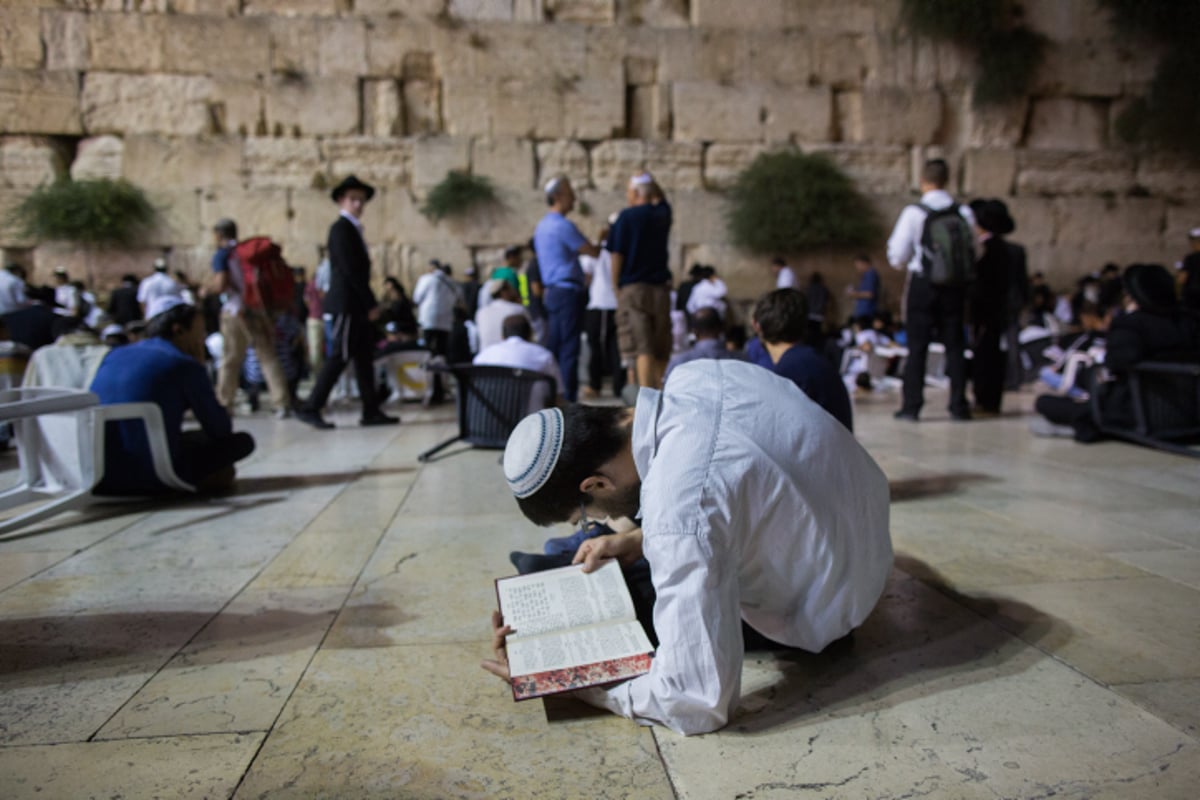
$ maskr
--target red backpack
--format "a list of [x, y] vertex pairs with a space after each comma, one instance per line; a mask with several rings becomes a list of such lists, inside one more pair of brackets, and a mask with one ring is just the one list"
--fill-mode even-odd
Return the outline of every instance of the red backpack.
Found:
[[272, 312], [287, 311], [293, 307], [295, 282], [292, 271], [282, 256], [281, 248], [266, 237], [253, 237], [238, 243], [234, 252], [241, 267], [244, 286], [242, 299], [245, 309]]

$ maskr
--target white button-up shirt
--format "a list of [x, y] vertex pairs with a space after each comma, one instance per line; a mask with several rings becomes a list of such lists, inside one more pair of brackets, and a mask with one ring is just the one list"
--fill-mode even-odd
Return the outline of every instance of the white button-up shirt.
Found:
[[[887, 244], [887, 255], [889, 264], [896, 269], [906, 269], [910, 272], [918, 273], [922, 272], [922, 254], [921, 241], [927, 212], [915, 204], [905, 206], [899, 216]], [[936, 189], [924, 193], [919, 202], [931, 209], [938, 210], [949, 207], [954, 201], [952, 196], [944, 190]], [[970, 226], [974, 227], [975, 219], [969, 207], [963, 204], [958, 210]]]
[[[514, 336], [483, 349], [473, 360], [473, 364], [515, 367], [545, 374], [554, 378], [557, 393], [561, 395], [564, 390], [561, 373], [553, 355], [547, 348], [518, 337]], [[547, 398], [544, 387], [538, 387], [530, 397], [529, 414], [546, 407]]]
[[590, 276], [588, 310], [615, 310], [617, 306], [617, 297], [612, 284], [611, 252], [602, 248], [599, 257], [579, 256], [580, 264], [585, 274]]
[[453, 328], [453, 314], [455, 306], [460, 300], [460, 287], [438, 269], [422, 275], [415, 285], [412, 297], [413, 301], [418, 304], [418, 324], [423, 329], [449, 331]]
[[742, 620], [774, 641], [816, 653], [863, 622], [881, 595], [893, 561], [888, 524], [889, 488], [885, 475], [849, 431], [808, 398], [792, 382], [750, 363], [706, 360], [679, 365], [662, 392], [643, 388], [638, 397], [632, 432], [633, 455], [642, 484], [643, 551], [650, 565], [655, 590], [654, 623], [660, 643], [649, 673], [606, 690], [588, 689], [578, 693], [581, 698], [644, 723], [658, 723], [684, 734], [707, 733], [725, 725], [738, 704], [743, 657]]
[[776, 288], [795, 288], [796, 284], [796, 278], [793, 269], [789, 266], [783, 266], [777, 275], [776, 282]]
[[148, 305], [151, 301], [160, 296], [171, 295], [181, 296], [182, 288], [173, 277], [164, 272], [156, 271], [140, 282], [137, 297], [138, 301], [144, 305]]
[[25, 282], [6, 269], [1, 269], [0, 274], [0, 314], [5, 314], [23, 308], [28, 305], [25, 289]]
[[487, 306], [478, 309], [475, 318], [475, 325], [479, 339], [479, 348], [481, 352], [487, 348], [504, 340], [503, 331], [503, 323], [509, 316], [523, 315], [528, 319], [528, 313], [524, 306], [504, 299], [494, 298]]
[[726, 303], [727, 289], [726, 284], [719, 278], [715, 278], [698, 281], [693, 287], [688, 299], [686, 306], [688, 313], [695, 314], [700, 308], [713, 307], [724, 317], [727, 307]]

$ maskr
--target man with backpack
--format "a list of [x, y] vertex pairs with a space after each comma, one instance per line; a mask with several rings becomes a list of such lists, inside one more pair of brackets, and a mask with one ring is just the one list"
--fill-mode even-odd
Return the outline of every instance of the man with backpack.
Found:
[[[274, 325], [263, 298], [265, 293], [258, 284], [251, 260], [254, 255], [239, 248], [237, 225], [231, 218], [221, 218], [214, 226], [213, 231], [217, 248], [212, 260], [212, 268], [216, 281], [216, 290], [223, 298], [220, 320], [223, 348], [218, 377], [217, 394], [219, 402], [232, 416], [235, 396], [248, 347], [255, 347], [277, 417], [283, 418], [291, 414], [287, 379], [275, 354]], [[252, 280], [246, 280], [249, 271]]]
[[907, 206], [900, 214], [887, 245], [888, 262], [896, 270], [907, 270], [905, 317], [909, 352], [903, 376], [903, 405], [894, 415], [898, 419], [916, 422], [921, 412], [928, 350], [935, 337], [944, 344], [946, 372], [950, 382], [949, 411], [952, 419], [963, 422], [972, 419], [965, 393], [966, 371], [964, 352], [964, 316], [967, 287], [974, 278], [975, 262], [974, 218], [968, 206], [960, 206], [945, 189], [949, 182], [949, 167], [943, 159], [926, 161], [922, 170], [920, 184], [922, 195], [919, 203]]

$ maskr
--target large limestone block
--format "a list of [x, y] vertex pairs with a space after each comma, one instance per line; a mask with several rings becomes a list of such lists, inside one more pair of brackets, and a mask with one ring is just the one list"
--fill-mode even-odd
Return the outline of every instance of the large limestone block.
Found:
[[1068, 151], [1022, 150], [1018, 159], [1017, 190], [1019, 194], [1062, 195], [1087, 194], [1124, 194], [1135, 186], [1135, 165], [1132, 157], [1122, 152], [1083, 153]]
[[932, 144], [943, 124], [943, 97], [938, 91], [907, 91], [900, 89], [884, 88], [842, 92], [837, 95], [838, 118], [843, 140], [855, 143], [912, 144]]
[[103, 179], [116, 180], [122, 177], [123, 167], [124, 141], [118, 137], [108, 135], [84, 139], [77, 144], [76, 156], [70, 167], [71, 180], [80, 180]]
[[575, 188], [586, 187], [589, 182], [589, 153], [581, 143], [571, 140], [539, 141], [536, 146], [536, 154], [538, 167], [537, 184], [540, 190], [551, 178], [563, 175], [570, 179]]
[[562, 89], [562, 136], [586, 140], [605, 139], [619, 134], [625, 129], [624, 86], [619, 80], [585, 78]]
[[447, 11], [451, 17], [467, 20], [512, 20], [514, 11], [513, 0], [449, 0]]
[[379, 204], [384, 226], [382, 233], [383, 238], [390, 240], [411, 241], [433, 241], [443, 237], [446, 233], [420, 211], [421, 202], [409, 191], [403, 188], [395, 188], [387, 191]]
[[173, 135], [199, 135], [211, 130], [210, 104], [214, 91], [213, 81], [205, 76], [157, 75], [137, 75], [107, 72], [91, 72], [85, 76], [81, 102], [84, 126], [89, 133], [159, 133]]
[[82, 132], [80, 116], [80, 100], [77, 76], [73, 73], [0, 69], [0, 133], [30, 133], [76, 135]]
[[485, 25], [465, 25], [460, 29], [447, 30], [435, 27], [430, 31], [423, 48], [435, 54], [438, 73], [444, 77], [494, 80], [517, 79], [532, 82], [566, 82], [587, 78], [622, 78], [622, 62], [618, 59], [612, 64], [588, 63], [588, 29], [573, 25], [555, 26], [552, 38], [542, 26], [501, 23], [490, 23]]
[[760, 141], [763, 136], [763, 99], [758, 89], [712, 83], [678, 82], [673, 85], [672, 106], [674, 117], [674, 139], [681, 141]]
[[163, 17], [162, 29], [165, 71], [181, 73], [251, 75], [268, 73], [271, 67], [271, 44], [270, 29], [266, 19], [235, 19], [186, 15], [169, 15]]
[[304, 188], [322, 184], [326, 176], [317, 141], [313, 139], [250, 137], [244, 141], [243, 162], [249, 186], [258, 187], [297, 187]]
[[[1137, 184], [1155, 194], [1167, 197], [1177, 201], [1200, 199], [1200, 170], [1184, 162], [1177, 156], [1166, 154], [1147, 154], [1139, 159], [1136, 174]], [[1200, 222], [1200, 216], [1197, 216], [1194, 225]]]
[[1200, 222], [1200, 202], [1193, 201], [1185, 204], [1172, 204], [1168, 206], [1165, 226], [1163, 232], [1164, 245], [1177, 254], [1168, 263], [1172, 264], [1181, 258], [1189, 249], [1189, 231], [1195, 228]]
[[669, 87], [661, 84], [633, 86], [628, 90], [627, 123], [627, 134], [633, 138], [648, 139], [665, 139], [670, 137], [671, 130], [670, 99]]
[[359, 132], [360, 122], [360, 103], [358, 80], [348, 76], [273, 76], [266, 98], [266, 123], [270, 132], [309, 136], [332, 135], [346, 135]]
[[152, 135], [131, 135], [125, 137], [122, 161], [124, 177], [137, 185], [154, 189], [223, 187], [240, 186], [243, 180], [243, 141], [236, 137], [199, 137], [175, 138]]
[[1034, 101], [1026, 143], [1028, 147], [1038, 149], [1069, 150], [1099, 150], [1105, 146], [1108, 125], [1107, 104], [1103, 102], [1062, 98], [1045, 98]]
[[1003, 198], [1016, 225], [1016, 229], [1009, 238], [1018, 243], [1029, 246], [1048, 245], [1054, 242], [1056, 231], [1055, 209], [1054, 200], [1046, 198], [1018, 196], [1020, 197]]
[[1122, 93], [1125, 70], [1117, 50], [1110, 41], [1067, 41], [1046, 48], [1044, 61], [1037, 73], [1035, 83], [1031, 93], [1039, 96], [1116, 97]]
[[362, 109], [363, 119], [363, 132], [369, 136], [387, 137], [401, 134], [404, 130], [404, 113], [399, 82], [391, 77], [381, 79], [370, 79], [362, 81], [363, 105]]
[[379, 76], [405, 77], [405, 63], [413, 53], [438, 53], [440, 58], [443, 52], [441, 48], [451, 40], [451, 34], [423, 21], [396, 17], [372, 17], [365, 33], [367, 70], [366, 75]]
[[354, 7], [352, 0], [243, 0], [243, 14], [248, 15], [293, 16], [334, 16], [345, 13]]
[[50, 138], [16, 136], [0, 138], [0, 187], [26, 189], [53, 182], [67, 175], [68, 163], [62, 149]]
[[88, 69], [130, 72], [165, 72], [164, 37], [167, 20], [166, 16], [123, 13], [93, 13], [87, 19]]
[[913, 78], [914, 88], [925, 90], [938, 89], [969, 89], [974, 82], [977, 69], [975, 56], [971, 49], [958, 44], [920, 37], [910, 44], [913, 48]]
[[[200, 208], [202, 230], [209, 231], [220, 218], [231, 218], [237, 223], [240, 236], [246, 237], [263, 235], [276, 239], [285, 239], [289, 230], [289, 197], [287, 188], [249, 188], [226, 187], [205, 190], [201, 195]], [[331, 222], [336, 211], [329, 216]]]
[[573, 22], [595, 24], [611, 24], [615, 17], [615, 0], [544, 0], [546, 16], [560, 22]]
[[1007, 195], [1012, 192], [1017, 160], [1015, 151], [1008, 149], [979, 148], [967, 150], [964, 155], [963, 191], [972, 196], [986, 196]]
[[38, 15], [11, 8], [0, 8], [0, 68], [36, 69], [42, 66], [43, 56], [40, 19]]
[[533, 142], [529, 140], [506, 137], [495, 139], [474, 139], [471, 144], [471, 173], [491, 179], [496, 185], [528, 191], [534, 188], [535, 178], [535, 170]]
[[83, 70], [88, 68], [88, 14], [74, 11], [43, 10], [41, 14], [41, 37], [45, 53], [45, 67], [49, 70]]
[[808, 142], [823, 142], [832, 140], [834, 113], [833, 93], [826, 87], [767, 87], [762, 90], [766, 109], [765, 134], [768, 141], [777, 142], [795, 141]]
[[354, 18], [302, 17], [269, 17], [268, 21], [270, 36], [271, 71], [323, 75], [367, 75], [367, 28], [365, 20]]
[[1001, 147], [1015, 147], [1021, 144], [1031, 103], [1025, 98], [999, 106], [988, 106], [981, 108], [975, 108], [967, 96], [958, 100], [955, 104], [960, 110], [960, 116], [957, 123], [962, 145], [968, 147], [996, 148]]
[[622, 25], [644, 25], [657, 28], [664, 27], [685, 28], [690, 25], [690, 17], [689, 0], [616, 0], [616, 21]]
[[831, 144], [806, 148], [806, 152], [823, 154], [840, 167], [855, 183], [859, 191], [864, 193], [886, 195], [898, 195], [906, 192], [910, 185], [910, 152], [908, 148], [897, 145], [845, 145]]
[[1118, 244], [1157, 242], [1166, 217], [1166, 201], [1156, 198], [1122, 198], [1116, 199], [1085, 197], [1070, 197], [1054, 199], [1055, 217], [1057, 226], [1055, 240], [1058, 245]]
[[471, 140], [463, 137], [445, 136], [417, 138], [413, 143], [411, 188], [422, 198], [430, 189], [442, 181], [450, 171], [467, 171], [470, 166], [470, 150]]
[[643, 170], [649, 170], [661, 186], [670, 191], [702, 189], [703, 146], [699, 143], [663, 142], [646, 142], [630, 139], [604, 141], [596, 146], [591, 153], [592, 171], [592, 183], [598, 190], [615, 190], [624, 191], [631, 176]]
[[435, 80], [414, 78], [404, 80], [401, 93], [404, 132], [409, 135], [434, 134], [439, 133], [443, 130], [441, 100], [441, 83]]
[[201, 190], [181, 188], [159, 188], [147, 191], [148, 199], [158, 212], [157, 224], [149, 231], [146, 244], [164, 247], [182, 245], [196, 245], [211, 244], [212, 232], [201, 225]]
[[11, 189], [0, 186], [0, 248], [9, 249], [26, 249], [36, 246], [36, 241], [23, 235], [19, 228], [12, 224], [12, 212], [31, 192], [30, 188]]
[[212, 91], [208, 106], [211, 132], [216, 134], [235, 133], [242, 135], [265, 135], [267, 131], [265, 115], [265, 91], [262, 78], [258, 76], [243, 76], [223, 75], [212, 78]]
[[592, 164], [591, 183], [599, 190], [624, 190], [631, 176], [645, 168], [645, 145], [641, 140], [631, 139], [619, 139], [602, 142], [593, 148], [590, 155]]
[[[472, 247], [499, 247], [528, 241], [538, 221], [546, 213], [546, 206], [540, 192], [533, 190], [501, 189], [498, 193], [499, 201], [495, 204], [473, 209], [464, 215], [447, 218], [439, 221], [436, 226], [441, 239], [460, 242]], [[594, 236], [595, 230], [591, 231], [576, 217], [576, 222], [587, 235]]]
[[[336, 220], [339, 213], [337, 205], [332, 201], [328, 188], [310, 188], [293, 188], [286, 193], [289, 222], [286, 235], [289, 239], [308, 241], [314, 244], [322, 244], [327, 240], [329, 228]], [[379, 189], [371, 202], [367, 203], [362, 218], [365, 236], [374, 258], [374, 248], [384, 243], [390, 230], [385, 217], [385, 210], [389, 189]]]
[[1108, 14], [1098, 10], [1093, 0], [1029, 0], [1022, 4], [1023, 18], [1030, 27], [1052, 39], [1056, 44], [1073, 40], [1108, 40], [1112, 35]]
[[673, 212], [673, 221], [672, 234], [679, 241], [685, 243], [710, 242], [723, 242], [727, 240], [726, 219], [728, 212], [728, 205], [724, 195], [713, 192], [692, 190], [675, 192], [670, 196]]
[[[524, 135], [533, 136], [537, 131], [537, 122], [530, 104], [519, 102], [512, 106], [494, 107], [492, 97], [500, 93], [489, 81], [462, 80], [451, 78], [443, 83], [442, 107], [446, 133], [457, 136]], [[497, 115], [503, 123], [496, 127], [492, 121]], [[548, 113], [553, 113], [548, 103], [541, 109]], [[510, 102], [517, 87], [509, 90]], [[544, 126], [542, 135], [548, 135]]]
[[172, 0], [171, 11], [177, 14], [193, 14], [211, 16], [237, 16], [241, 9], [241, 0]]
[[738, 2], [727, 2], [727, 0], [690, 0], [691, 25], [698, 28], [718, 28], [727, 27], [749, 29], [777, 29], [796, 24], [796, 12], [792, 10], [795, 3], [790, 0], [742, 0]]
[[704, 184], [708, 189], [720, 191], [732, 187], [740, 174], [760, 155], [768, 151], [768, 146], [761, 144], [728, 144], [716, 143], [705, 148], [703, 174]]
[[861, 87], [865, 76], [869, 70], [868, 51], [867, 44], [873, 41], [873, 37], [846, 34], [837, 36], [810, 36], [813, 63], [812, 72], [817, 81], [838, 90], [857, 88]]
[[321, 141], [321, 154], [323, 163], [327, 166], [331, 180], [335, 183], [350, 174], [379, 187], [407, 186], [411, 167], [412, 153], [412, 140], [394, 137], [363, 137], [327, 138]]
[[355, 0], [353, 9], [356, 14], [384, 17], [390, 15], [398, 18], [402, 17], [408, 19], [434, 18], [443, 13], [445, 9], [445, 0], [403, 0], [399, 2], [395, 0]]
[[916, 53], [912, 39], [902, 39], [893, 32], [886, 32], [873, 35], [864, 35], [861, 40], [865, 58], [865, 73], [862, 84], [866, 88], [896, 88], [929, 90], [937, 88], [936, 80], [927, 81], [924, 85], [916, 85]]

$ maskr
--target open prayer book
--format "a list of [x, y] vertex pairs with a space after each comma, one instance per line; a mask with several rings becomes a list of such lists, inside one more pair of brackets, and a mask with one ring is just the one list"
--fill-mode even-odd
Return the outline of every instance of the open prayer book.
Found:
[[650, 670], [653, 649], [639, 620], [617, 561], [610, 561], [594, 572], [586, 575], [578, 565], [496, 580], [496, 590], [504, 622], [514, 630], [506, 639], [513, 696], [518, 701], [635, 677]]

